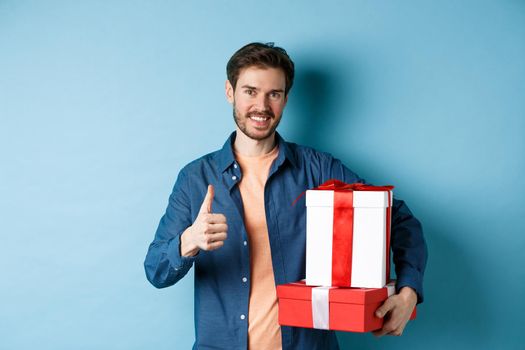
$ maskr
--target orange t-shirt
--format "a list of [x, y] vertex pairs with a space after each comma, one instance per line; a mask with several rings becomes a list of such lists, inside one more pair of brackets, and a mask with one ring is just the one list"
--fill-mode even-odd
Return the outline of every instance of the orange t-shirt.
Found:
[[248, 349], [282, 349], [281, 329], [278, 320], [278, 308], [275, 283], [271, 255], [265, 211], [264, 198], [264, 189], [270, 168], [278, 153], [278, 147], [274, 147], [274, 149], [265, 155], [252, 157], [243, 156], [236, 152], [235, 156], [242, 170], [242, 176], [239, 186], [244, 208], [244, 221], [249, 240], [250, 254], [250, 264], [251, 280], [248, 315]]

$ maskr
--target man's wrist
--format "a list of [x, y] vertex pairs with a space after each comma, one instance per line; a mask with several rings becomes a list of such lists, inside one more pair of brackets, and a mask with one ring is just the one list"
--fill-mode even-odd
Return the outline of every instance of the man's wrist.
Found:
[[180, 239], [180, 252], [181, 256], [187, 257], [191, 257], [196, 255], [199, 251], [199, 249], [196, 245], [190, 244], [192, 243], [188, 241], [188, 235], [191, 228], [191, 226], [190, 226], [181, 234]]
[[408, 286], [405, 286], [400, 289], [398, 294], [407, 300], [417, 302], [418, 297], [416, 292], [413, 288]]

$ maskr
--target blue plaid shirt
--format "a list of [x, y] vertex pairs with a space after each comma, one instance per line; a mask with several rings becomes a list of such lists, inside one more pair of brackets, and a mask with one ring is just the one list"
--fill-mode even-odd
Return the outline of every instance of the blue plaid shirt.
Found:
[[[195, 265], [195, 328], [196, 340], [193, 349], [247, 349], [250, 279], [250, 255], [247, 232], [244, 223], [243, 205], [238, 184], [243, 175], [233, 153], [234, 131], [221, 149], [204, 156], [190, 163], [181, 170], [173, 189], [166, 212], [161, 219], [153, 241], [149, 247], [144, 265], [148, 280], [158, 289], [171, 286], [184, 277], [191, 267]], [[348, 183], [365, 182], [330, 154], [320, 152], [308, 147], [286, 142], [276, 133], [280, 152], [271, 167], [264, 191], [266, 217], [275, 281], [276, 285], [305, 279], [306, 213], [303, 195], [293, 207], [294, 200], [307, 189], [315, 187], [330, 179], [338, 179]], [[394, 198], [391, 243], [397, 279], [397, 290], [405, 286], [413, 287], [418, 296], [418, 303], [423, 301], [422, 280], [427, 257], [427, 250], [420, 223], [401, 200]], [[214, 251], [201, 251], [194, 257], [183, 257], [180, 253], [180, 235], [196, 219], [209, 183], [216, 187], [212, 210], [225, 215], [228, 223], [228, 237], [223, 247]], [[288, 327], [282, 326], [282, 349], [339, 349], [334, 331]]]

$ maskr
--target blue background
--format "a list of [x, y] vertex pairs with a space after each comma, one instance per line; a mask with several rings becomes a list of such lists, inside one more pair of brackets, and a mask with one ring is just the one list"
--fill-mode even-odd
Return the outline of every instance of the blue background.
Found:
[[396, 192], [423, 222], [430, 253], [425, 282], [426, 302], [420, 306], [418, 320], [409, 324], [402, 337], [375, 338], [369, 334], [338, 333], [342, 349], [465, 349], [524, 348], [520, 336], [525, 305], [523, 173], [525, 169], [525, 3], [521, 1], [228, 1], [171, 2], [167, 1], [1, 1], [0, 6], [0, 349], [189, 349], [193, 341], [193, 272], [173, 287], [159, 291], [147, 283], [142, 264], [179, 169], [191, 160], [220, 147], [233, 128], [231, 108], [224, 98], [225, 64], [234, 51], [250, 41], [273, 41], [287, 49], [297, 65], [297, 78], [279, 131], [287, 139], [333, 153], [361, 176], [376, 184], [396, 184]]

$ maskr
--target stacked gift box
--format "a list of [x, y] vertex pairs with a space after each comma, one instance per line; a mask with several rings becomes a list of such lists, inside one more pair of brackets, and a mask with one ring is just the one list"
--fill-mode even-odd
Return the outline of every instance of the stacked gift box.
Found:
[[[392, 186], [372, 186], [361, 184], [348, 184], [335, 180], [330, 180], [315, 189], [306, 191], [307, 222], [306, 229], [306, 280], [277, 286], [277, 294], [279, 301], [279, 321], [281, 325], [358, 332], [367, 332], [382, 328], [383, 320], [375, 316], [376, 309], [391, 295], [395, 292], [395, 281], [389, 281], [390, 269], [390, 232], [392, 212]], [[411, 318], [415, 317], [415, 309]]]

